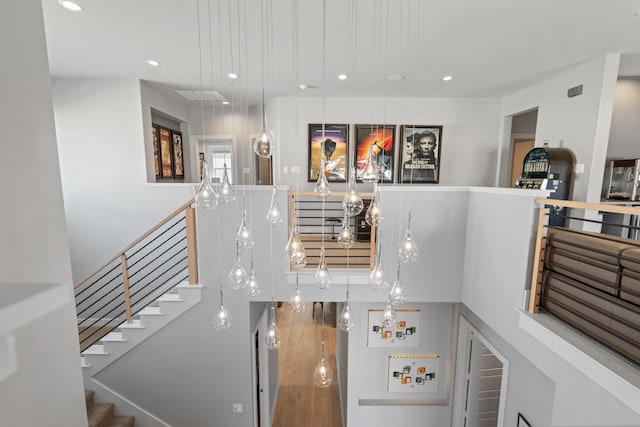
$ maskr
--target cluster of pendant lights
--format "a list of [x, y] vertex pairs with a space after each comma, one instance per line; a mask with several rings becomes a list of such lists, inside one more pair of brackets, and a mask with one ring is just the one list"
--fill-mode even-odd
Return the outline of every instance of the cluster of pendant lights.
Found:
[[[411, 210], [409, 212], [405, 234], [398, 251], [395, 280], [391, 284], [386, 280], [381, 260], [382, 247], [379, 238], [373, 268], [368, 276], [371, 289], [379, 291], [390, 291], [382, 318], [384, 327], [394, 327], [397, 319], [394, 308], [405, 302], [404, 290], [400, 280], [400, 263], [413, 263], [417, 259], [418, 249], [411, 232]], [[242, 218], [236, 237], [236, 257], [228, 276], [228, 284], [233, 289], [245, 289], [248, 296], [258, 296], [261, 290], [255, 275], [253, 252], [254, 242], [247, 220], [247, 208], [243, 201]], [[289, 311], [296, 313], [304, 312], [306, 306], [299, 282], [298, 269], [308, 264], [300, 235], [296, 209], [294, 213], [294, 223], [285, 250], [288, 261], [296, 268], [295, 289], [289, 301]], [[203, 160], [203, 178], [195, 198], [197, 207], [207, 210], [214, 210], [219, 203], [226, 204], [235, 201], [235, 193], [230, 184], [225, 164], [220, 189], [215, 191], [211, 183], [207, 162]], [[349, 219], [360, 214], [365, 206], [356, 188], [356, 168], [352, 167], [343, 201], [344, 218], [337, 242], [340, 247], [348, 249], [354, 245], [354, 238], [349, 225]], [[373, 196], [365, 215], [365, 221], [378, 232], [383, 218], [380, 206], [380, 193], [378, 187], [379, 170], [371, 151], [361, 177], [362, 181], [374, 186]], [[319, 387], [329, 387], [333, 378], [333, 372], [326, 359], [324, 337], [321, 343], [321, 358], [314, 372], [314, 383]], [[262, 128], [254, 146], [254, 152], [261, 157], [272, 157], [275, 142], [266, 128], [263, 104], [263, 115]], [[358, 321], [351, 311], [349, 289], [349, 277], [347, 273], [346, 300], [337, 322], [338, 327], [345, 332], [353, 331]], [[314, 285], [322, 290], [331, 286], [331, 278], [326, 262], [323, 239], [319, 263], [314, 276]], [[276, 317], [272, 291], [272, 302], [269, 325], [265, 339], [266, 348], [279, 349], [281, 342]], [[220, 278], [220, 305], [213, 322], [214, 328], [219, 331], [227, 329], [231, 326], [231, 316], [224, 304], [223, 282]], [[324, 214], [324, 200], [332, 193], [325, 174], [324, 158], [322, 158], [320, 172], [313, 192], [323, 199], [323, 218]], [[284, 221], [276, 199], [276, 190], [274, 186], [266, 220], [273, 227]], [[250, 251], [250, 274], [245, 270], [240, 257], [242, 251]]]

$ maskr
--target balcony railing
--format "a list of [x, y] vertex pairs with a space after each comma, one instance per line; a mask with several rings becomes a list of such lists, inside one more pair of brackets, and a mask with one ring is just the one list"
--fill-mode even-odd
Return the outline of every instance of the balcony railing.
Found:
[[[600, 220], [584, 219], [591, 217], [596, 218], [603, 212], [614, 214], [635, 216], [640, 215], [640, 208], [554, 200], [554, 205], [562, 208], [561, 213], [572, 227], [551, 227], [546, 225], [550, 209], [540, 208], [538, 220], [538, 236], [536, 243], [531, 297], [529, 311], [546, 313], [560, 320], [586, 336], [597, 341], [635, 364], [640, 365], [640, 241], [583, 229], [598, 229], [609, 224]], [[569, 211], [583, 210], [587, 215], [570, 215]], [[633, 236], [638, 226], [626, 225]], [[544, 204], [551, 201], [541, 198], [537, 203]], [[588, 215], [589, 211], [595, 211], [599, 215]]]

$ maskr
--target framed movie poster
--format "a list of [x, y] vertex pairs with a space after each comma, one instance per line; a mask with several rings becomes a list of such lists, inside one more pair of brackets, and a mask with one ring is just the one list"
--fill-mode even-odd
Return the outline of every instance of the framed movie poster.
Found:
[[362, 176], [370, 157], [374, 163], [379, 176], [378, 182], [390, 183], [394, 182], [394, 177], [395, 125], [382, 125], [368, 124], [366, 125], [355, 125], [355, 136], [354, 153], [357, 167], [356, 172], [356, 177], [358, 181], [362, 181]]
[[153, 124], [152, 129], [152, 136], [153, 150], [154, 160], [155, 178], [159, 178], [161, 174], [160, 171], [160, 163], [159, 136], [159, 132], [158, 125]]
[[440, 166], [442, 135], [443, 126], [432, 126], [402, 125], [401, 132], [399, 153], [398, 176], [398, 182], [408, 184], [439, 183]]
[[308, 143], [309, 150], [308, 177], [308, 182], [314, 182], [317, 180], [321, 166], [321, 159], [324, 158], [325, 162], [325, 173], [329, 182], [345, 182], [347, 177], [348, 169], [348, 143], [349, 125], [345, 124], [324, 124], [324, 131], [323, 124], [309, 124]]
[[172, 148], [173, 152], [173, 166], [174, 178], [179, 179], [184, 179], [184, 172], [183, 153], [182, 136], [181, 132], [172, 130], [172, 140], [173, 144]]
[[161, 178], [173, 178], [172, 146], [171, 137], [171, 133], [170, 129], [160, 126], [159, 127], [159, 145], [160, 149], [161, 169]]

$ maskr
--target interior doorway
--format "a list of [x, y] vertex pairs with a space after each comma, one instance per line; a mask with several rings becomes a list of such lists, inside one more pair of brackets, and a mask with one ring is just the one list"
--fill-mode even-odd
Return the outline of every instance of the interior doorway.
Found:
[[525, 138], [523, 139], [517, 138], [512, 140], [512, 151], [513, 153], [511, 167], [511, 177], [509, 183], [512, 188], [514, 186], [516, 181], [520, 175], [522, 171], [523, 162], [525, 157], [528, 152], [534, 148], [535, 144], [535, 140], [530, 138]]
[[502, 163], [508, 171], [507, 175], [502, 175], [502, 179], [508, 180], [501, 185], [508, 187], [514, 187], [516, 181], [522, 171], [523, 160], [526, 155], [535, 145], [535, 140], [537, 123], [538, 109], [536, 108], [525, 112], [519, 113], [507, 118], [511, 120], [511, 127], [509, 139], [509, 157], [510, 161], [508, 165]]
[[508, 373], [508, 362], [464, 317], [460, 317], [458, 344], [458, 355], [456, 369], [456, 378], [454, 398], [454, 409], [453, 426], [460, 427], [480, 426], [485, 427], [502, 427], [504, 423], [504, 415]]

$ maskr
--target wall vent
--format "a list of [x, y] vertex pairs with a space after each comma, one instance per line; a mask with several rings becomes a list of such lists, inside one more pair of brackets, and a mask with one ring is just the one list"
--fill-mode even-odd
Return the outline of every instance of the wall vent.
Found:
[[227, 99], [218, 91], [210, 90], [175, 90], [174, 92], [189, 101], [223, 101]]

